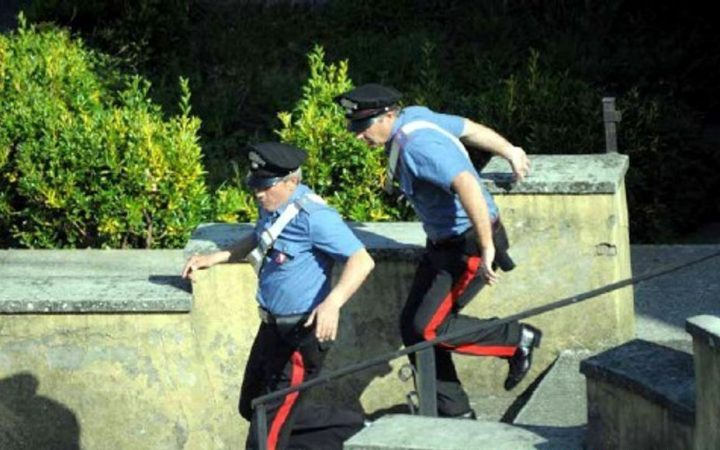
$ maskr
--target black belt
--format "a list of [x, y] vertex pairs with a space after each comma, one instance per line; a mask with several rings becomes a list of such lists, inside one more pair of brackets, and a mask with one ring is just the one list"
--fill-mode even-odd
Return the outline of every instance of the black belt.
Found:
[[[472, 227], [459, 235], [452, 236], [448, 238], [434, 241], [428, 239], [430, 250], [443, 251], [461, 251], [468, 255], [475, 254], [479, 251], [478, 244], [474, 240], [469, 238], [474, 235], [474, 231]], [[497, 266], [506, 272], [514, 269], [516, 265], [508, 253], [509, 243], [506, 232], [500, 220], [499, 219], [492, 223], [493, 236], [492, 236], [496, 251], [493, 267]]]
[[288, 325], [292, 326], [302, 321], [306, 321], [309, 316], [307, 313], [303, 314], [283, 315], [281, 316], [275, 315], [260, 306], [258, 309], [260, 318], [261, 321], [266, 324], [286, 326]]
[[430, 245], [435, 248], [443, 248], [459, 246], [464, 244], [466, 238], [471, 229], [460, 235], [454, 235], [450, 237], [442, 239], [435, 240], [429, 239]]
[[[438, 248], [451, 247], [458, 246], [464, 243], [468, 236], [475, 231], [472, 226], [462, 233], [458, 235], [454, 235], [442, 239], [434, 240], [428, 239], [429, 242], [433, 247]], [[499, 230], [500, 222], [500, 218], [491, 223], [491, 229], [494, 233]]]

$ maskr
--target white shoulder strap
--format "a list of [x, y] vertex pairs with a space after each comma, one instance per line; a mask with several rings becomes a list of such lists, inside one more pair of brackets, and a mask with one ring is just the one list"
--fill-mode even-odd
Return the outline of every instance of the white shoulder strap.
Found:
[[262, 232], [257, 247], [251, 251], [247, 258], [248, 262], [252, 265], [255, 270], [256, 274], [260, 273], [265, 256], [289, 222], [297, 215], [301, 208], [301, 198], [289, 205], [273, 224], [267, 229]]
[[470, 159], [466, 149], [459, 139], [448, 132], [439, 126], [431, 122], [422, 120], [416, 120], [408, 123], [402, 126], [393, 139], [391, 145], [386, 172], [386, 179], [383, 187], [387, 192], [391, 193], [393, 189], [393, 182], [396, 175], [396, 170], [400, 152], [405, 143], [400, 141], [405, 139], [412, 133], [420, 129], [432, 129], [442, 134], [453, 142], [458, 150], [469, 160]]
[[308, 192], [301, 198], [297, 201], [300, 207], [305, 205], [310, 202], [316, 203], [322, 205], [327, 205], [326, 201], [321, 197], [313, 192]]

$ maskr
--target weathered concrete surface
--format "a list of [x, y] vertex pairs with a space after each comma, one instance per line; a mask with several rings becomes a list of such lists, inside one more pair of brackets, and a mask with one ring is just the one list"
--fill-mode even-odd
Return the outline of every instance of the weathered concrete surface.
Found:
[[[202, 341], [207, 325], [189, 319], [187, 315], [60, 315], [40, 317], [34, 315], [0, 316], [0, 390], [9, 390], [13, 394], [0, 397], [4, 412], [20, 425], [16, 428], [35, 438], [33, 431], [43, 426], [60, 435], [65, 448], [107, 449], [110, 441], [114, 448], [188, 449], [193, 448], [232, 448], [240, 435], [228, 437], [222, 428], [231, 426], [223, 417], [232, 417], [233, 404], [218, 378], [211, 377], [214, 371], [219, 370], [217, 361], [235, 349], [236, 343], [218, 342], [213, 353], [203, 351], [210, 344]], [[10, 388], [18, 378], [37, 388], [15, 391]], [[64, 425], [76, 421], [80, 431], [75, 433]], [[25, 445], [17, 448], [46, 448]], [[248, 351], [238, 347], [237, 352]]]
[[[636, 337], [654, 342], [691, 340], [691, 336], [685, 330], [686, 318], [698, 315], [709, 315], [720, 316], [720, 256], [692, 265], [658, 278], [653, 279], [635, 286]], [[639, 276], [687, 263], [720, 252], [720, 245], [632, 245], [632, 267], [634, 276]]]
[[343, 449], [348, 450], [514, 450], [549, 448], [544, 438], [525, 429], [502, 423], [467, 420], [447, 419], [405, 415], [387, 415], [373, 423], [345, 442]]
[[613, 194], [622, 188], [624, 176], [629, 166], [629, 160], [628, 156], [615, 153], [605, 154], [565, 155], [529, 155], [532, 166], [531, 175], [520, 183], [512, 183], [507, 163], [503, 158], [493, 157], [482, 172], [482, 177], [487, 180], [486, 184], [493, 194], [529, 194], [576, 195]]
[[563, 351], [550, 369], [531, 393], [522, 408], [512, 420], [512, 424], [527, 429], [545, 437], [554, 447], [569, 450], [582, 450], [584, 446], [584, 440], [587, 422], [587, 396], [584, 376], [579, 373], [580, 361], [589, 357], [592, 353], [586, 350], [578, 351]]
[[93, 280], [82, 276], [70, 277], [0, 278], [0, 313], [26, 313], [49, 312], [61, 313], [76, 312], [88, 313], [93, 312], [190, 312], [192, 302], [189, 283], [176, 276], [159, 276], [147, 279], [122, 277], [105, 277]]
[[[596, 381], [588, 384], [588, 410], [589, 420], [586, 438], [587, 448], [616, 449], [652, 449], [685, 450], [693, 447], [693, 429], [691, 425], [677, 421], [666, 409], [650, 401], [630, 394], [625, 390], [614, 385], [600, 381]], [[613, 420], [598, 420], [599, 417], [613, 417]]]
[[588, 429], [586, 441], [589, 448], [617, 449], [630, 448], [654, 448], [685, 449], [692, 448], [695, 416], [695, 396], [692, 355], [642, 340], [634, 340], [626, 344], [599, 354], [581, 362], [581, 372], [586, 376], [588, 413]]
[[181, 252], [161, 250], [150, 252], [139, 250], [90, 250], [68, 251], [44, 250], [0, 250], [0, 314], [21, 313], [61, 313], [80, 312], [84, 313], [127, 312], [189, 312], [192, 306], [192, 300], [190, 283], [180, 278], [177, 267], [183, 262]]
[[693, 337], [693, 349], [696, 379], [696, 411], [695, 450], [708, 450], [720, 448], [720, 317], [703, 315], [690, 318], [687, 322], [687, 330]]
[[[226, 321], [231, 305], [213, 304], [195, 308], [192, 314], [99, 314], [45, 314], [29, 313], [0, 315], [0, 448], [7, 450], [51, 448], [76, 448], [231, 449], [244, 439], [234, 407], [243, 367], [233, 364], [235, 353], [246, 354], [252, 333], [235, 325], [242, 320], [237, 315]], [[177, 275], [184, 259], [181, 251], [97, 251], [0, 251], [0, 278], [11, 279], [33, 278], [44, 273], [55, 278], [58, 300], [79, 292], [68, 292], [81, 274], [85, 274], [89, 285], [93, 285], [92, 279], [121, 275], [131, 280], [144, 278], [147, 285], [152, 276]], [[127, 290], [125, 301], [141, 303], [136, 291]], [[63, 285], [62, 280], [69, 277], [71, 282]], [[93, 299], [103, 304], [103, 297]]]

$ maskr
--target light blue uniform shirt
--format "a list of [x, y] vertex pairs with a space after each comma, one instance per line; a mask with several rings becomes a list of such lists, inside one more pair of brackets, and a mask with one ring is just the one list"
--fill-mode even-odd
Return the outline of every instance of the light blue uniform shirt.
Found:
[[[472, 225], [457, 195], [451, 188], [452, 180], [463, 171], [468, 171], [481, 181], [477, 171], [464, 153], [460, 151], [450, 138], [433, 129], [421, 128], [411, 133], [403, 143], [398, 160], [397, 173], [401, 191], [406, 195], [423, 224], [427, 236], [432, 240], [442, 239], [461, 234], [469, 229]], [[464, 118], [458, 116], [436, 113], [425, 107], [414, 106], [402, 109], [393, 125], [392, 136], [395, 137], [403, 125], [418, 120], [430, 122], [442, 128], [450, 134], [459, 138], [464, 128]], [[481, 189], [487, 203], [491, 221], [496, 221], [499, 211], [491, 195], [481, 182]], [[392, 142], [392, 138], [385, 147], [388, 153]]]
[[[345, 261], [364, 246], [332, 207], [311, 199], [304, 203], [300, 211], [285, 227], [266, 257], [259, 278], [257, 300], [262, 307], [276, 315], [302, 314], [310, 311], [322, 301], [330, 291], [331, 273], [335, 260]], [[258, 239], [262, 231], [270, 227], [289, 205], [305, 195], [312, 192], [306, 185], [300, 184], [293, 193], [287, 204], [272, 213], [260, 208], [260, 216], [255, 228], [255, 234]]]

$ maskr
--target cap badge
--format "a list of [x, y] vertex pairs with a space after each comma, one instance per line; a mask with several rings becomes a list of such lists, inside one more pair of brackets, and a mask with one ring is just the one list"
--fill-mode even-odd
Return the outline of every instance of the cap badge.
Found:
[[266, 161], [261, 158], [259, 154], [253, 151], [249, 152], [249, 159], [251, 163], [251, 167], [254, 169], [257, 169], [266, 165]]
[[345, 108], [348, 112], [351, 112], [357, 109], [359, 105], [358, 104], [358, 103], [353, 101], [346, 98], [341, 98], [340, 102], [341, 106]]

